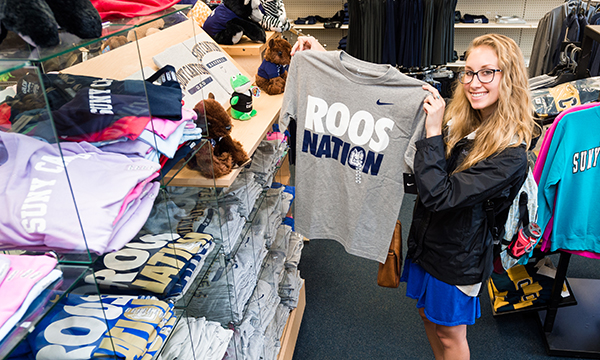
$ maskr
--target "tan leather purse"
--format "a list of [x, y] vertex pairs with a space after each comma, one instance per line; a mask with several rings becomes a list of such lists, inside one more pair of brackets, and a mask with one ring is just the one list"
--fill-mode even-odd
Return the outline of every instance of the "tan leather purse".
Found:
[[402, 233], [401, 222], [397, 220], [386, 260], [384, 264], [379, 264], [377, 280], [378, 285], [384, 287], [396, 288], [399, 286], [402, 262]]

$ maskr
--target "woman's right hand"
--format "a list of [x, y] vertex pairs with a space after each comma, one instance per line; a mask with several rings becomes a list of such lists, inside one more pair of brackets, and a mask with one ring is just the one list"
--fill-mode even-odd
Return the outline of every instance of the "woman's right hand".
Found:
[[437, 89], [430, 85], [428, 84], [422, 86], [424, 90], [428, 90], [431, 94], [426, 97], [424, 101], [423, 108], [427, 115], [425, 125], [427, 138], [443, 134], [442, 133], [442, 125], [446, 103], [445, 101], [440, 95]]
[[292, 48], [291, 53], [292, 57], [297, 51], [309, 50], [326, 51], [324, 47], [319, 43], [317, 39], [311, 36], [299, 36], [297, 41]]

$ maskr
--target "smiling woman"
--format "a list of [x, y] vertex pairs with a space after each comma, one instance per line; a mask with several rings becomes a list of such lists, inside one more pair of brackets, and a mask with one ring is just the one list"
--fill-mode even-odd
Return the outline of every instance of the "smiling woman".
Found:
[[487, 78], [481, 81], [482, 73], [471, 77], [471, 82], [461, 79], [463, 91], [455, 91], [444, 117], [446, 126], [452, 118], [452, 132], [448, 133], [446, 154], [448, 155], [453, 146], [465, 136], [481, 126], [472, 151], [460, 168], [465, 169], [514, 143], [530, 143], [533, 128], [531, 96], [528, 89], [528, 79], [524, 59], [519, 47], [511, 38], [497, 34], [490, 34], [475, 38], [466, 53], [465, 72], [476, 72], [484, 69], [495, 70], [490, 82], [486, 83]]
[[[498, 58], [492, 48], [485, 46], [474, 48], [467, 60], [463, 77], [459, 75], [459, 81], [463, 84], [463, 88], [473, 109], [480, 110], [483, 118], [488, 118], [495, 109], [499, 95], [499, 86], [502, 70], [498, 69]], [[495, 76], [497, 71], [499, 76]]]
[[516, 43], [505, 35], [489, 34], [474, 39], [466, 53], [466, 67], [459, 75], [460, 84], [456, 87], [448, 108], [436, 89], [427, 84], [422, 87], [431, 93], [424, 101], [426, 138], [417, 142], [414, 163], [415, 182], [419, 196], [416, 203], [408, 239], [408, 248], [402, 280], [407, 282], [407, 296], [418, 300], [417, 304], [428, 338], [436, 359], [468, 359], [470, 355], [466, 334], [466, 325], [472, 325], [480, 315], [479, 295], [484, 281], [491, 275], [492, 267], [493, 241], [488, 227], [484, 204], [491, 199], [498, 205], [498, 211], [511, 204], [513, 195], [524, 181], [527, 169], [526, 149], [530, 142], [534, 125], [531, 100], [528, 92], [526, 70], [522, 54]]

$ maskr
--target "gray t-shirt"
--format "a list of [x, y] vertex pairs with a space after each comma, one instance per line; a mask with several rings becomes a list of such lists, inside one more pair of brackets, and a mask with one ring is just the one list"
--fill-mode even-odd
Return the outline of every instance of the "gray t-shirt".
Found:
[[280, 126], [287, 127], [291, 117], [297, 121], [295, 222], [297, 231], [310, 239], [333, 239], [341, 243], [348, 253], [381, 262], [385, 261], [404, 193], [402, 173], [411, 172], [415, 150], [414, 143], [424, 136], [425, 113], [422, 108], [423, 100], [429, 93], [422, 89], [423, 82], [404, 75], [390, 65], [375, 64], [356, 59], [342, 51], [323, 52], [303, 51], [294, 55], [289, 70], [280, 119]]

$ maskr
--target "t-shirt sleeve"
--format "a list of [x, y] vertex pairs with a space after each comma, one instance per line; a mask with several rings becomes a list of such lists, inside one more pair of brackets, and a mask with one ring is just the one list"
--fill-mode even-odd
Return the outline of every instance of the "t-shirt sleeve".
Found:
[[301, 54], [295, 54], [292, 58], [288, 72], [284, 94], [282, 107], [280, 113], [279, 125], [281, 129], [285, 129], [289, 126], [290, 120], [296, 118], [298, 102], [297, 79], [299, 75], [299, 68], [303, 58], [302, 58]]
[[426, 114], [421, 104], [419, 109], [413, 122], [413, 128], [407, 149], [404, 156], [407, 167], [407, 173], [413, 173], [414, 165], [414, 159], [416, 152], [416, 147], [415, 143], [425, 137], [425, 124]]
[[557, 185], [560, 173], [557, 169], [557, 165], [565, 161], [564, 156], [562, 157], [560, 145], [564, 136], [564, 128], [563, 126], [568, 118], [564, 117], [555, 129], [547, 154], [546, 161], [542, 170], [539, 181], [538, 194], [538, 224], [544, 233], [552, 216]]

